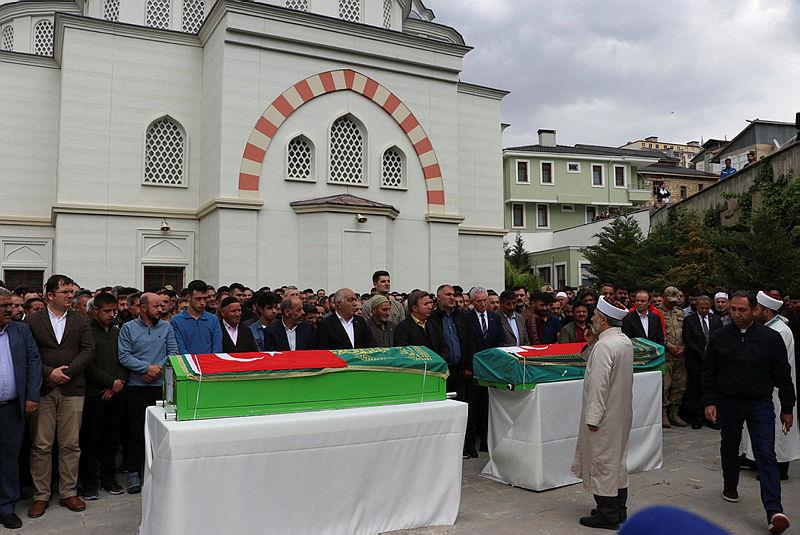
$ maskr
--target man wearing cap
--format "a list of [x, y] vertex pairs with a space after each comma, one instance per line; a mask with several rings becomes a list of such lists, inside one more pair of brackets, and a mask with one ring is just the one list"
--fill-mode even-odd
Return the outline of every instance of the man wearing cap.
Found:
[[[402, 304], [398, 301], [387, 299], [391, 288], [391, 278], [389, 272], [384, 270], [379, 270], [374, 272], [372, 277], [373, 285], [376, 291], [375, 295], [380, 295], [386, 297], [390, 307], [390, 313], [387, 322], [393, 330], [406, 316], [406, 311]], [[369, 319], [372, 312], [371, 307], [363, 307], [362, 312], [364, 319]]]
[[[795, 350], [793, 332], [781, 319], [777, 312], [783, 305], [783, 302], [768, 295], [761, 290], [757, 295], [757, 303], [754, 310], [754, 315], [756, 320], [780, 334], [786, 348], [787, 356], [791, 370], [792, 381], [796, 383]], [[800, 434], [793, 432], [784, 434], [780, 420], [781, 405], [777, 392], [773, 391], [773, 403], [776, 413], [775, 440], [775, 451], [781, 480], [787, 480], [790, 461], [800, 458]], [[746, 429], [743, 433], [741, 449], [746, 455], [748, 459], [754, 459], [752, 448]], [[796, 405], [793, 412], [793, 420], [797, 418], [797, 410]]]
[[729, 298], [727, 293], [723, 292], [717, 292], [714, 297], [714, 303], [713, 310], [714, 314], [718, 316], [723, 326], [730, 324], [732, 320], [731, 320], [728, 309], [729, 309]]
[[688, 424], [677, 414], [686, 388], [687, 377], [684, 360], [683, 329], [684, 315], [679, 305], [680, 297], [680, 292], [675, 286], [668, 286], [664, 292], [664, 303], [661, 311], [664, 318], [666, 332], [665, 337], [666, 363], [662, 381], [662, 427], [669, 428], [673, 425], [685, 428]]
[[589, 343], [594, 342], [587, 361], [584, 379], [580, 425], [572, 471], [575, 476], [582, 479], [584, 488], [593, 494], [597, 505], [590, 516], [580, 518], [580, 524], [593, 528], [616, 529], [627, 517], [626, 507], [628, 480], [628, 474], [626, 465], [628, 442], [633, 416], [632, 402], [633, 394], [633, 345], [621, 330], [622, 320], [628, 312], [611, 304], [604, 297], [600, 297], [592, 322], [592, 328], [587, 336]]
[[743, 423], [747, 423], [757, 466], [762, 499], [771, 533], [781, 533], [789, 527], [789, 520], [783, 513], [779, 475], [775, 451], [775, 411], [772, 398], [773, 390], [777, 386], [780, 403], [780, 420], [788, 433], [793, 424], [793, 412], [796, 396], [791, 378], [791, 370], [783, 340], [777, 332], [754, 321], [755, 297], [746, 292], [736, 292], [729, 301], [732, 323], [717, 330], [710, 338], [704, 362], [703, 395], [706, 419], [719, 424], [721, 428], [721, 443], [720, 452], [724, 486], [722, 498], [730, 502], [738, 502], [739, 452]]
[[392, 303], [397, 301], [390, 301], [385, 295], [379, 294], [375, 294], [364, 303], [363, 309], [366, 322], [375, 343], [375, 347], [393, 347], [393, 337], [395, 325], [389, 321], [392, 308]]

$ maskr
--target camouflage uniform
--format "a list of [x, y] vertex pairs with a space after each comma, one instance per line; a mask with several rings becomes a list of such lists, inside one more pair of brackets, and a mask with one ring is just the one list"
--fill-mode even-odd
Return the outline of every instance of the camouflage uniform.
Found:
[[676, 305], [672, 310], [667, 310], [665, 306], [660, 308], [664, 318], [666, 331], [665, 344], [667, 348], [665, 370], [662, 385], [662, 405], [663, 411], [671, 416], [679, 410], [686, 387], [687, 379], [686, 369], [683, 356], [673, 356], [670, 350], [676, 346], [683, 347], [683, 337], [682, 333], [684, 317], [684, 312]]

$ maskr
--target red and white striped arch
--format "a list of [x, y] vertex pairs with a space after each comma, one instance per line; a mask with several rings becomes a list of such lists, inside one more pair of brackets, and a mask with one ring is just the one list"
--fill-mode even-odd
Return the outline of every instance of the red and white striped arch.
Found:
[[269, 105], [256, 123], [245, 147], [240, 167], [239, 182], [239, 197], [251, 198], [257, 195], [266, 150], [277, 131], [286, 119], [305, 103], [323, 94], [346, 90], [350, 90], [360, 94], [377, 104], [394, 119], [410, 140], [422, 166], [426, 187], [429, 213], [444, 213], [445, 201], [442, 176], [438, 159], [430, 141], [419, 121], [397, 96], [371, 78], [349, 69], [342, 69], [320, 73], [305, 79], [288, 88]]

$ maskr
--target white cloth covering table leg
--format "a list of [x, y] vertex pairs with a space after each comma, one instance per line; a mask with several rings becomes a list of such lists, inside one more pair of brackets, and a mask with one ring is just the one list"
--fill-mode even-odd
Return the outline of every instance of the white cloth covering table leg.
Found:
[[[507, 391], [489, 388], [489, 420], [488, 443], [490, 460], [481, 472], [484, 477], [527, 489], [540, 491], [580, 482], [570, 471], [575, 451], [581, 410], [582, 380], [538, 384], [533, 391]], [[661, 372], [654, 371], [634, 374], [633, 391], [633, 423], [629, 439], [627, 465], [630, 474], [660, 468], [662, 463], [661, 395]]]
[[467, 404], [448, 401], [263, 416], [177, 422], [166, 421], [163, 407], [149, 407], [146, 420], [146, 463], [142, 502], [141, 535], [172, 533], [213, 534], [255, 533], [306, 534], [367, 534], [432, 525], [453, 525], [460, 505], [463, 443], [467, 417]]

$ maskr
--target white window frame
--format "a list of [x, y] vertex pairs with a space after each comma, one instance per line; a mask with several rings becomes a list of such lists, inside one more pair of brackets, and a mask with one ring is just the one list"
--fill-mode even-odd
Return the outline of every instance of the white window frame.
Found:
[[[569, 160], [566, 164], [567, 168], [567, 173], [577, 174], [581, 173], [581, 162], [570, 162]], [[577, 170], [570, 170], [570, 165], [575, 165], [577, 166]]]
[[[511, 221], [511, 227], [514, 229], [523, 229], [527, 228], [526, 221], [526, 207], [525, 203], [511, 203], [511, 211], [510, 215]], [[522, 206], [522, 225], [518, 226], [514, 224], [514, 206]]]
[[[189, 176], [190, 135], [182, 120], [177, 117], [173, 114], [168, 113], [155, 116], [145, 123], [144, 128], [141, 134], [142, 143], [140, 152], [141, 156], [141, 174], [140, 185], [147, 187], [157, 187], [178, 188], [187, 189], [189, 186], [188, 182]], [[166, 118], [168, 118], [175, 122], [182, 131], [185, 139], [183, 156], [184, 160], [182, 182], [181, 184], [157, 184], [145, 182], [146, 171], [147, 132], [154, 123]]]
[[[291, 181], [309, 183], [316, 183], [317, 173], [317, 149], [315, 144], [311, 139], [309, 135], [304, 132], [297, 132], [289, 136], [288, 140], [285, 144], [284, 176], [284, 180]], [[289, 164], [289, 147], [292, 141], [298, 137], [303, 137], [310, 146], [311, 148], [311, 155], [310, 176], [306, 179], [288, 176]]]
[[570, 213], [574, 213], [575, 211], [575, 205], [573, 204], [561, 204], [560, 206], [560, 210], [561, 212]]
[[[536, 275], [539, 276], [544, 284], [553, 286], [553, 281], [552, 281], [554, 273], [553, 265], [551, 264], [536, 265]], [[549, 278], [551, 280], [546, 280], [539, 272], [543, 269], [547, 269], [550, 273]]]
[[585, 267], [591, 266], [591, 262], [582, 261], [578, 260], [577, 263], [578, 270], [577, 277], [577, 286], [579, 287], [583, 287], [582, 280], [582, 273], [583, 267], [587, 266]]
[[[551, 214], [550, 211], [550, 205], [546, 203], [537, 203], [536, 208], [536, 229], [550, 229]], [[539, 219], [538, 215], [540, 206], [545, 206], [547, 213], [547, 226], [539, 226]]]
[[[585, 208], [585, 221], [586, 223], [590, 223], [594, 221], [594, 220], [597, 216], [597, 206], [591, 205], [586, 205]], [[588, 215], [589, 211], [589, 209], [593, 209], [595, 216], [590, 219]]]
[[[515, 159], [514, 168], [515, 178], [516, 184], [521, 184], [528, 185], [531, 183], [530, 162], [529, 160], [521, 159]], [[527, 175], [527, 181], [519, 181], [519, 164], [520, 162], [525, 164]]]
[[552, 278], [554, 279], [552, 284], [553, 288], [558, 288], [558, 268], [563, 266], [564, 270], [564, 284], [565, 286], [569, 285], [569, 276], [567, 266], [567, 262], [557, 262], [553, 264]]
[[[627, 169], [625, 165], [613, 164], [613, 181], [614, 179], [613, 187], [616, 189], [627, 189], [628, 183], [628, 174]], [[616, 170], [620, 167], [623, 171], [623, 186], [618, 186], [616, 182]]]
[[[605, 188], [605, 166], [603, 163], [593, 162], [590, 168], [590, 183], [591, 187], [598, 188]], [[601, 170], [601, 185], [595, 185], [593, 180], [594, 176], [594, 170], [595, 166], [599, 166]]]
[[[380, 188], [390, 190], [401, 190], [406, 191], [408, 190], [407, 179], [407, 171], [408, 169], [406, 153], [396, 144], [386, 145], [380, 152], [378, 165], [379, 173], [379, 180]], [[391, 149], [394, 149], [398, 151], [400, 155], [402, 164], [402, 169], [401, 186], [387, 186], [383, 185], [383, 163], [385, 152]]]
[[[539, 161], [540, 181], [540, 185], [549, 186], [555, 186], [555, 165], [553, 161]], [[543, 177], [543, 164], [549, 164], [550, 168], [551, 182], [544, 182]]]
[[[344, 111], [335, 115], [328, 121], [326, 131], [327, 163], [326, 170], [325, 183], [331, 185], [349, 187], [368, 188], [370, 183], [369, 176], [369, 153], [369, 136], [365, 124], [357, 117], [352, 113], [348, 111]], [[346, 116], [354, 122], [359, 128], [362, 135], [363, 143], [362, 172], [364, 180], [362, 183], [348, 183], [331, 181], [332, 160], [331, 139], [331, 130], [334, 123], [341, 118]]]

